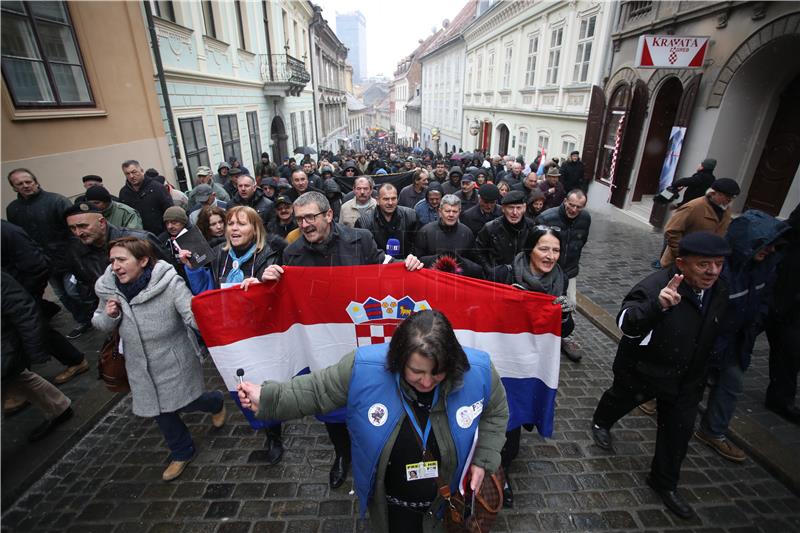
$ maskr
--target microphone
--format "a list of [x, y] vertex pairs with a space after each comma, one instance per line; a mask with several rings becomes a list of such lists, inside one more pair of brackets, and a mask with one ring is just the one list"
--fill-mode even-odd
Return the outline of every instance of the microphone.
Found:
[[400, 254], [400, 241], [395, 238], [390, 238], [387, 242], [386, 247], [386, 251], [387, 255], [394, 257], [398, 257]]
[[242, 384], [243, 382], [244, 371], [241, 367], [236, 370], [236, 374], [239, 384]]

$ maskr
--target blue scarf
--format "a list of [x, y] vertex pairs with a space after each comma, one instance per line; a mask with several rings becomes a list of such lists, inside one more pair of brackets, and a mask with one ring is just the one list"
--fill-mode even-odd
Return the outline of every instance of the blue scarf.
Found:
[[126, 299], [129, 302], [145, 288], [147, 287], [151, 279], [152, 273], [154, 268], [154, 264], [151, 260], [145, 267], [139, 277], [127, 283], [121, 283], [118, 278], [114, 276], [116, 286]]
[[226, 283], [241, 283], [244, 279], [244, 274], [240, 267], [252, 258], [256, 250], [256, 244], [253, 244], [241, 257], [237, 257], [236, 253], [233, 247], [230, 248], [228, 252], [229, 258], [233, 261], [232, 268], [229, 272], [226, 278]]

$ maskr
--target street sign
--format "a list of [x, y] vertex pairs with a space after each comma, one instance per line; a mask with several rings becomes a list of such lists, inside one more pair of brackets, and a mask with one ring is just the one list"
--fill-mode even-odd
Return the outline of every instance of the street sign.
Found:
[[668, 35], [644, 35], [639, 37], [635, 61], [636, 68], [670, 68], [674, 69], [691, 68], [702, 68], [708, 45], [709, 37], [680, 36]]

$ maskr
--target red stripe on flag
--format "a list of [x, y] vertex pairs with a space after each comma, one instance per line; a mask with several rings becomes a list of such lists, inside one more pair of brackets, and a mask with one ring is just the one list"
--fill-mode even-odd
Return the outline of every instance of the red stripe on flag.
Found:
[[284, 274], [279, 282], [256, 284], [246, 291], [236, 288], [208, 291], [193, 298], [192, 309], [205, 341], [210, 347], [230, 344], [247, 338], [285, 331], [295, 324], [353, 324], [346, 307], [353, 301], [361, 303], [371, 297], [380, 300], [390, 295], [399, 300], [407, 295], [417, 302], [424, 300], [447, 316], [455, 329], [465, 329], [478, 332], [560, 334], [560, 307], [552, 304], [553, 296], [519, 290], [509, 286], [427, 269], [409, 273], [401, 262], [389, 265], [376, 265], [349, 267], [284, 267]]

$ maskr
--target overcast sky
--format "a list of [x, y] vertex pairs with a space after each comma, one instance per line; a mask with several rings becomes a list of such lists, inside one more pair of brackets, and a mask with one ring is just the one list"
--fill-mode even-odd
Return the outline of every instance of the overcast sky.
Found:
[[367, 64], [367, 76], [382, 74], [391, 78], [399, 60], [408, 55], [418, 46], [418, 41], [430, 35], [432, 28], [440, 29], [443, 19], [452, 20], [468, 0], [311, 0], [322, 7], [324, 17], [332, 29], [336, 31], [336, 13], [346, 13], [358, 10], [363, 14], [366, 20]]

